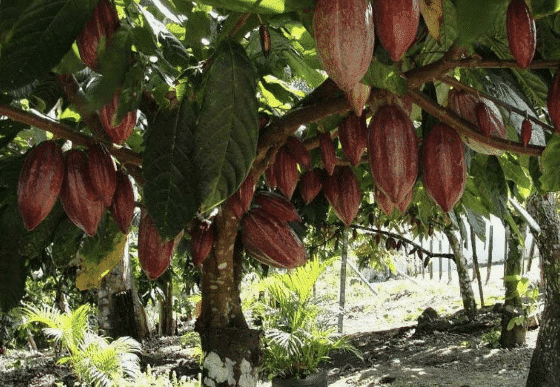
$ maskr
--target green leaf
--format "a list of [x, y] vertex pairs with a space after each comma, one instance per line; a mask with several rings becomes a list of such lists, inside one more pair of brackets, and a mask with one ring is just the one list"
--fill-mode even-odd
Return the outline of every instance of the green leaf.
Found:
[[519, 187], [527, 189], [530, 189], [532, 184], [531, 180], [527, 174], [527, 172], [521, 165], [519, 161], [519, 157], [513, 155], [509, 153], [506, 153], [501, 156], [498, 159], [504, 173], [506, 179], [511, 180]]
[[172, 111], [162, 111], [156, 118], [150, 129], [146, 138], [146, 149], [144, 154], [143, 169], [146, 182], [144, 189], [144, 195], [147, 208], [150, 215], [159, 229], [162, 236], [170, 238], [175, 237], [194, 216], [201, 204], [201, 198], [197, 191], [198, 169], [194, 160], [195, 148], [194, 138], [195, 120], [195, 113], [189, 101], [185, 97], [180, 108]]
[[385, 89], [387, 89], [392, 92], [400, 95], [405, 93], [407, 89], [406, 79], [399, 75], [399, 69], [396, 63], [389, 65], [385, 65], [377, 60], [373, 60], [361, 82], [370, 86]]
[[507, 7], [508, 2], [503, 0], [457, 0], [456, 3], [458, 29], [460, 42], [465, 45], [475, 42], [482, 36], [491, 31], [499, 17], [503, 12], [504, 8]]
[[560, 135], [554, 133], [548, 142], [546, 147], [542, 154], [541, 160], [542, 168], [542, 176], [540, 177], [541, 187], [544, 191], [551, 192], [560, 190]]
[[52, 252], [51, 256], [56, 267], [65, 267], [75, 258], [79, 249], [83, 236], [85, 235], [83, 231], [67, 218], [66, 218], [60, 222], [56, 228], [53, 238]]
[[195, 163], [199, 169], [198, 191], [206, 209], [213, 207], [235, 192], [248, 173], [256, 153], [258, 130], [258, 117], [256, 93], [255, 71], [242, 46], [231, 40], [223, 40], [218, 47], [207, 77], [205, 94], [203, 99], [199, 122], [195, 135], [196, 148]]
[[419, 55], [419, 63], [423, 65], [433, 62], [441, 58], [444, 54], [451, 46], [457, 37], [457, 17], [455, 8], [451, 0], [445, 0], [444, 3], [443, 24], [442, 24], [440, 41], [439, 43], [430, 35], [427, 37], [423, 47]]
[[532, 4], [532, 9], [534, 17], [537, 18], [552, 14], [560, 11], [560, 0], [533, 0], [531, 4]]
[[19, 16], [1, 42], [0, 61], [0, 90], [11, 91], [31, 83], [34, 79], [38, 78], [55, 66], [70, 49], [77, 36], [84, 27], [92, 12], [97, 0], [35, 0], [30, 2], [28, 7], [18, 12]]
[[[313, 9], [315, 1], [311, 0], [203, 0], [199, 3], [211, 5], [218, 8], [222, 8], [237, 12], [260, 13], [271, 13], [275, 14], [296, 11], [300, 11], [308, 9]], [[173, 0], [175, 4], [184, 2], [186, 0]]]
[[13, 252], [2, 249], [0, 252], [0, 310], [2, 313], [6, 313], [12, 308], [18, 305], [19, 302], [25, 293], [25, 283], [28, 272], [28, 268], [26, 266], [26, 258]]

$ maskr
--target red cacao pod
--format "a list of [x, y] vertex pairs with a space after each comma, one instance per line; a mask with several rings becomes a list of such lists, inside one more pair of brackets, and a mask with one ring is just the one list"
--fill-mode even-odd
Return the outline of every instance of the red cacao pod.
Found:
[[394, 105], [385, 105], [379, 108], [369, 125], [368, 147], [370, 168], [375, 181], [380, 189], [386, 194], [392, 203], [400, 203], [411, 190], [415, 183], [417, 177], [419, 160], [418, 139], [411, 120], [401, 107]]
[[307, 257], [305, 246], [287, 222], [278, 219], [272, 216], [262, 209], [257, 207], [251, 210], [242, 220], [242, 241], [246, 253], [262, 263], [273, 267], [291, 269], [305, 264]]
[[375, 184], [374, 192], [375, 196], [375, 200], [378, 206], [385, 214], [389, 216], [391, 215], [393, 211], [395, 206], [383, 191], [381, 191]]
[[366, 103], [369, 98], [371, 91], [371, 87], [360, 82], [354, 86], [350, 92], [346, 92], [346, 97], [348, 102], [357, 116], [361, 118], [364, 107]]
[[277, 153], [274, 168], [275, 176], [278, 188], [283, 195], [289, 200], [291, 199], [299, 178], [296, 160], [293, 157], [286, 146], [282, 146]]
[[266, 24], [261, 24], [259, 28], [259, 32], [260, 38], [261, 49], [265, 58], [268, 58], [270, 54], [271, 46], [271, 38], [270, 33]]
[[155, 224], [152, 219], [148, 214], [142, 214], [139, 227], [138, 240], [138, 255], [140, 264], [147, 277], [151, 280], [155, 280], [169, 267], [173, 254], [174, 250], [182, 234], [182, 232], [176, 237], [167, 241], [163, 240], [158, 231]]
[[228, 198], [227, 204], [231, 209], [236, 217], [239, 219], [249, 210], [253, 197], [255, 189], [255, 185], [253, 175], [250, 173], [242, 183], [239, 188], [235, 193]]
[[113, 35], [119, 27], [119, 22], [117, 10], [111, 0], [99, 0], [90, 19], [84, 28], [78, 36], [76, 41], [80, 56], [85, 65], [94, 70], [98, 70], [98, 53], [104, 50]]
[[115, 144], [123, 144], [130, 136], [135, 126], [137, 118], [137, 110], [127, 112], [120, 122], [116, 122], [117, 118], [120, 98], [120, 89], [113, 96], [110, 102], [100, 108], [99, 115], [104, 130]]
[[530, 64], [533, 58], [536, 48], [536, 30], [535, 21], [528, 6], [524, 0], [511, 0], [508, 7], [506, 24], [509, 47], [511, 53], [521, 68], [527, 68]]
[[478, 122], [475, 108], [476, 104], [480, 102], [480, 97], [462, 90], [454, 89], [450, 89], [448, 96], [448, 107], [458, 115], [465, 120], [469, 122], [474, 125], [478, 125]]
[[298, 138], [293, 136], [289, 136], [287, 140], [286, 145], [287, 148], [290, 152], [293, 157], [300, 166], [306, 170], [310, 170], [312, 168], [311, 157], [309, 151], [302, 141]]
[[64, 159], [61, 148], [53, 141], [45, 141], [30, 151], [26, 158], [19, 176], [17, 191], [18, 205], [19, 211], [22, 217], [24, 225], [27, 230], [33, 230], [51, 211], [59, 196], [63, 182], [64, 172]]
[[114, 163], [110, 155], [105, 146], [99, 143], [97, 143], [89, 147], [88, 158], [88, 172], [91, 183], [94, 190], [103, 201], [105, 206], [109, 207], [111, 204], [117, 183], [117, 176]]
[[423, 146], [422, 160], [423, 174], [422, 178], [424, 187], [428, 193], [433, 199], [445, 212], [449, 212], [462, 196], [466, 182], [466, 165], [464, 153], [464, 145], [460, 137], [452, 128], [445, 124], [440, 123], [433, 126], [424, 141]]
[[204, 221], [197, 221], [191, 233], [191, 253], [193, 264], [197, 267], [201, 267], [203, 263], [211, 251], [213, 246], [214, 236], [214, 223], [206, 220]]
[[66, 153], [66, 169], [60, 195], [63, 207], [70, 220], [77, 226], [91, 236], [95, 235], [105, 209], [103, 201], [94, 190], [89, 177], [86, 155], [81, 151], [73, 149]]
[[375, 24], [378, 38], [383, 46], [388, 52], [393, 61], [399, 61], [414, 41], [418, 27], [420, 16], [420, 4], [418, 0], [375, 0], [373, 9]]
[[352, 113], [351, 112], [340, 124], [338, 130], [338, 134], [342, 149], [352, 166], [357, 166], [361, 161], [362, 156], [366, 149], [367, 143], [367, 125], [365, 116], [359, 117]]
[[332, 176], [327, 176], [323, 184], [323, 190], [325, 195], [338, 217], [348, 226], [352, 223], [358, 212], [361, 198], [361, 193], [358, 182], [351, 168], [347, 166], [337, 166]]
[[526, 118], [522, 121], [520, 138], [521, 136], [521, 141], [524, 147], [527, 147], [530, 141], [532, 133], [532, 124], [530, 120]]
[[370, 65], [373, 56], [374, 42], [375, 36], [371, 4], [369, 0], [316, 0], [312, 24], [318, 54], [323, 67], [327, 73], [342, 90], [349, 91], [362, 79]]
[[255, 196], [256, 204], [269, 214], [283, 221], [290, 222], [294, 221], [301, 222], [302, 220], [293, 204], [281, 196], [271, 192], [261, 192]]
[[547, 106], [549, 115], [556, 132], [560, 134], [560, 73], [559, 69], [557, 69], [547, 95]]
[[271, 189], [275, 189], [277, 186], [277, 184], [274, 167], [275, 165], [273, 162], [265, 171], [265, 175], [267, 184]]
[[414, 190], [412, 189], [405, 197], [401, 202], [397, 204], [397, 207], [401, 213], [402, 214], [404, 214], [412, 201], [413, 195]]
[[120, 170], [116, 172], [116, 187], [111, 205], [110, 206], [110, 211], [114, 220], [123, 234], [127, 234], [131, 224], [134, 214], [134, 209], [135, 205], [133, 188], [131, 183], [129, 177]]
[[329, 132], [326, 132], [321, 134], [319, 138], [322, 164], [329, 175], [332, 175], [336, 164], [336, 155], [334, 145], [331, 136]]
[[303, 173], [300, 179], [300, 193], [306, 205], [308, 204], [318, 195], [322, 188], [322, 180], [321, 171], [318, 169], [312, 169], [314, 170], [307, 171]]

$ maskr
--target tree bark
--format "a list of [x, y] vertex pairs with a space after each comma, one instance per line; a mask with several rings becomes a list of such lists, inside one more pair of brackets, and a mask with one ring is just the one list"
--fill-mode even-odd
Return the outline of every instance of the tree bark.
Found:
[[512, 318], [524, 316], [524, 311], [520, 295], [518, 291], [518, 285], [521, 272], [521, 268], [523, 253], [523, 249], [517, 237], [512, 231], [510, 226], [505, 224], [505, 234], [508, 247], [504, 264], [504, 276], [505, 296], [504, 309], [502, 314], [501, 327], [500, 346], [507, 348], [512, 348], [525, 343], [526, 328], [526, 324], [515, 324], [511, 329], [507, 329]]
[[446, 229], [444, 232], [449, 242], [449, 244], [454, 254], [455, 258], [454, 260], [456, 264], [459, 280], [460, 290], [466, 315], [471, 321], [475, 318], [477, 310], [476, 303], [469, 276], [467, 264], [461, 245], [458, 239], [450, 229]]
[[173, 305], [173, 286], [170, 271], [166, 271], [163, 276], [163, 284], [164, 290], [163, 288], [164, 297], [160, 301], [160, 311], [159, 315], [160, 331], [159, 333], [163, 336], [171, 336], [176, 332], [174, 332]]
[[242, 312], [239, 287], [242, 275], [242, 246], [237, 234], [239, 221], [226, 204], [214, 219], [215, 233], [213, 250], [208, 258], [204, 261], [201, 278], [202, 288], [201, 313], [196, 322], [195, 329], [201, 336], [202, 349], [205, 355], [202, 366], [202, 385], [215, 387], [220, 386], [239, 386], [248, 387], [255, 386], [258, 378], [258, 370], [262, 357], [260, 345], [261, 332], [248, 327]]
[[140, 301], [135, 287], [129, 255], [128, 244], [126, 243], [123, 255], [121, 260], [106, 277], [102, 280], [97, 292], [99, 312], [99, 327], [108, 335], [114, 338], [125, 336], [129, 336], [134, 338], [140, 340], [148, 336], [147, 322], [144, 309]]
[[551, 194], [547, 198], [535, 195], [530, 198], [528, 204], [528, 210], [532, 217], [536, 219], [541, 229], [541, 233], [535, 236], [540, 255], [545, 297], [545, 304], [536, 346], [531, 361], [526, 387], [547, 387], [560, 386], [560, 334], [560, 218], [557, 211], [556, 197]]
[[478, 287], [481, 304], [482, 309], [485, 303], [484, 302], [483, 288], [482, 283], [480, 270], [477, 253], [476, 244], [476, 237], [473, 226], [471, 224], [470, 229], [471, 241], [473, 252], [473, 270], [478, 283]]
[[488, 241], [489, 241], [488, 246], [487, 270], [487, 271], [485, 284], [486, 283], [487, 285], [489, 281], [491, 276], [492, 261], [493, 255], [493, 225], [490, 225]]

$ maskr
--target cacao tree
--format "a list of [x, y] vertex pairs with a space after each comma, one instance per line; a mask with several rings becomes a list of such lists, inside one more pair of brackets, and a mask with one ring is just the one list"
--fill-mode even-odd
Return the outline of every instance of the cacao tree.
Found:
[[[415, 229], [428, 229], [433, 218], [441, 219], [442, 227], [457, 227], [461, 215], [498, 216], [520, 235], [507, 204], [509, 195], [523, 202], [532, 192], [560, 191], [560, 72], [560, 35], [556, 2], [509, 0], [227, 0], [82, 0], [8, 0], [0, 2], [0, 303], [3, 312], [16, 305], [23, 294], [29, 259], [50, 254], [62, 266], [79, 265], [78, 288], [92, 288], [120, 261], [130, 228], [130, 213], [139, 212], [138, 259], [148, 278], [156, 279], [172, 264], [174, 248], [192, 235], [193, 258], [201, 276], [202, 306], [196, 325], [204, 349], [203, 380], [204, 385], [255, 385], [260, 359], [260, 332], [249, 327], [241, 310], [240, 285], [246, 259], [285, 268], [306, 262], [305, 230], [322, 222], [362, 223], [369, 209], [374, 222], [412, 218]], [[112, 193], [113, 169], [133, 181], [138, 196]], [[265, 190], [283, 198], [275, 203], [251, 200]], [[112, 162], [94, 152], [102, 143]], [[292, 212], [291, 202], [302, 216], [301, 223]]]

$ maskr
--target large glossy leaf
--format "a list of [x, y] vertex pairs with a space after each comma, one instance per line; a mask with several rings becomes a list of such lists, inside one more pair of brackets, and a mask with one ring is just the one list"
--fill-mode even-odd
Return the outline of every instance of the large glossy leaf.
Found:
[[98, 0], [35, 0], [30, 2], [27, 8], [18, 10], [18, 18], [0, 43], [2, 45], [0, 53], [0, 90], [14, 90], [32, 82], [55, 66], [70, 49], [77, 36], [85, 25], [95, 5]]
[[[261, 13], [271, 13], [275, 14], [309, 9], [313, 9], [315, 1], [311, 0], [203, 0], [199, 3], [207, 4], [216, 7], [238, 12]], [[185, 0], [172, 0], [176, 4], [185, 2]]]
[[255, 71], [242, 46], [231, 40], [224, 40], [219, 44], [206, 80], [206, 88], [198, 124], [195, 135], [196, 147], [195, 161], [199, 171], [198, 189], [206, 209], [218, 204], [236, 191], [246, 176], [256, 154], [258, 131], [258, 118], [256, 92]]
[[462, 43], [466, 45], [477, 41], [482, 36], [489, 32], [493, 29], [496, 22], [507, 6], [507, 2], [500, 0], [458, 0], [454, 3], [456, 4], [458, 23], [459, 36]]
[[194, 140], [195, 114], [189, 101], [185, 99], [179, 108], [171, 111], [161, 112], [156, 118], [150, 129], [146, 139], [146, 149], [144, 154], [143, 169], [146, 182], [144, 189], [145, 202], [149, 213], [163, 236], [171, 238], [177, 235], [193, 217], [201, 204], [201, 198], [197, 191], [198, 169], [194, 160], [195, 144]]

